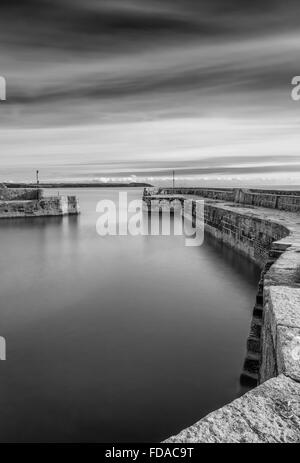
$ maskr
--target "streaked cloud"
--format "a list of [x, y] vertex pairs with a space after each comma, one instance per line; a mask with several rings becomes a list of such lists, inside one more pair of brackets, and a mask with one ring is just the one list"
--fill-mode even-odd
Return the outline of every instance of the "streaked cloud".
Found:
[[245, 174], [254, 169], [258, 173], [279, 171], [279, 165], [286, 170], [297, 169], [299, 138], [296, 131], [300, 121], [300, 106], [290, 99], [291, 77], [300, 73], [297, 68], [300, 49], [299, 17], [300, 3], [295, 1], [264, 0], [260, 2], [236, 0], [162, 0], [3, 0], [1, 4], [0, 27], [0, 73], [8, 79], [7, 102], [0, 105], [0, 166], [13, 169], [14, 165], [32, 168], [38, 166], [53, 173], [53, 165], [65, 170], [71, 164], [74, 171], [100, 174], [107, 165], [106, 172], [124, 171], [152, 175], [156, 170], [148, 163], [155, 163], [158, 169], [177, 167], [192, 174], [193, 169], [205, 169], [209, 175], [219, 169], [222, 174], [231, 169], [234, 176], [240, 168]]

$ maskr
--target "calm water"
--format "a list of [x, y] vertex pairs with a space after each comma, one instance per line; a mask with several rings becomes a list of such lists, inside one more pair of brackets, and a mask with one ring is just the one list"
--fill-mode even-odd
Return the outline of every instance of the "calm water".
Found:
[[[258, 269], [229, 249], [206, 236], [205, 244], [198, 248], [184, 247], [184, 237], [99, 237], [96, 232], [96, 203], [103, 198], [118, 199], [118, 190], [77, 190], [83, 214], [79, 217], [2, 220], [0, 224], [1, 257], [0, 264], [0, 334], [7, 340], [7, 362], [0, 362], [0, 442], [96, 442], [159, 441], [200, 419], [205, 414], [233, 399], [241, 393], [239, 382], [259, 274]], [[141, 191], [130, 191], [130, 198], [140, 197]]]

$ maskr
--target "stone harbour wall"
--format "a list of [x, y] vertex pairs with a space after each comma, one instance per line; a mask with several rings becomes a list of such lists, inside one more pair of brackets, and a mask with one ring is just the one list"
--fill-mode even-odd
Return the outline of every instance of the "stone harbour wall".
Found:
[[201, 196], [205, 198], [208, 198], [216, 200], [227, 201], [234, 201], [235, 197], [234, 189], [222, 189], [200, 188], [162, 188], [158, 190], [158, 194], [165, 194], [169, 195], [173, 194], [182, 195], [180, 194], [186, 195]]
[[[213, 203], [209, 200], [205, 201], [204, 216], [205, 231], [221, 241], [232, 247], [237, 251], [245, 255], [251, 260], [260, 266], [262, 270], [261, 278], [258, 287], [256, 302], [253, 309], [253, 315], [247, 342], [247, 351], [241, 376], [241, 383], [248, 386], [255, 386], [260, 382], [260, 378], [265, 376], [264, 374], [260, 375], [260, 367], [262, 363], [262, 352], [263, 346], [269, 350], [272, 342], [265, 342], [264, 335], [264, 323], [263, 316], [264, 312], [263, 299], [264, 284], [265, 276], [273, 264], [288, 245], [282, 246], [278, 248], [278, 241], [290, 235], [291, 231], [288, 227], [288, 222], [284, 225], [278, 221], [269, 219], [264, 217], [250, 209], [234, 207], [225, 203]], [[192, 211], [192, 215], [196, 216], [197, 201], [192, 199], [186, 200], [188, 210]], [[264, 355], [264, 358], [271, 358], [270, 355]]]
[[283, 194], [279, 192], [272, 192], [266, 193], [258, 192], [254, 192], [250, 190], [244, 190], [240, 189], [235, 191], [235, 202], [242, 204], [251, 205], [293, 212], [300, 212], [300, 191], [298, 194], [290, 195]]
[[233, 202], [252, 206], [256, 206], [292, 212], [300, 212], [300, 191], [270, 190], [243, 189], [239, 188], [233, 189], [193, 188], [163, 188], [159, 189], [159, 194], [181, 194], [199, 196], [216, 200]]
[[299, 443], [300, 420], [299, 415], [300, 384], [283, 375], [281, 375], [266, 382], [218, 410], [211, 413], [195, 424], [164, 441], [166, 443], [290, 443]]
[[59, 216], [71, 214], [78, 214], [78, 209], [76, 204], [73, 199], [69, 202], [67, 195], [55, 198], [45, 198], [38, 201], [34, 200], [20, 201], [0, 201], [0, 218], [9, 218], [43, 216]]
[[77, 198], [74, 196], [44, 196], [42, 189], [29, 189], [0, 187], [0, 219], [8, 218], [50, 216], [60, 216], [80, 213], [79, 212], [79, 206]]
[[[221, 201], [222, 191], [215, 190], [209, 195], [217, 195], [219, 199], [205, 199], [204, 215], [205, 231], [242, 253], [260, 266], [262, 270], [248, 343], [248, 351], [244, 366], [249, 372], [255, 365], [253, 376], [260, 384], [238, 399], [205, 417], [190, 427], [167, 439], [165, 443], [246, 442], [267, 442], [300, 443], [300, 217], [298, 213], [283, 211], [279, 206], [279, 199], [275, 204], [272, 199], [264, 197], [261, 203], [265, 206], [268, 201], [268, 209], [256, 206], [252, 204], [248, 207], [237, 202]], [[185, 198], [192, 215], [196, 215], [198, 194], [191, 198], [192, 193], [188, 191]], [[286, 210], [290, 211], [295, 195], [285, 191], [281, 196], [291, 199]], [[160, 194], [168, 194], [171, 202], [171, 190], [164, 189]], [[174, 195], [184, 194], [183, 189], [174, 189]], [[242, 201], [249, 201], [244, 196]]]
[[273, 265], [265, 276], [264, 281], [264, 292], [263, 296], [264, 304], [264, 317], [262, 334], [263, 338], [262, 347], [262, 359], [260, 371], [260, 381], [263, 382], [276, 375], [283, 374], [289, 377], [295, 381], [300, 382], [300, 241], [293, 246], [288, 247]]
[[43, 193], [41, 189], [33, 188], [11, 188], [5, 187], [0, 185], [0, 201], [9, 201], [20, 200], [18, 201], [27, 200], [34, 200], [41, 199], [43, 195]]
[[76, 196], [68, 196], [68, 214], [71, 215], [75, 215], [79, 213], [80, 207], [79, 209], [79, 204], [78, 200]]
[[234, 248], [262, 267], [266, 263], [273, 242], [278, 240], [288, 235], [290, 231], [283, 225], [278, 223], [274, 223], [254, 215], [252, 216], [245, 215], [242, 211], [232, 210], [226, 206], [220, 207], [207, 203], [205, 203], [204, 215], [205, 231]]

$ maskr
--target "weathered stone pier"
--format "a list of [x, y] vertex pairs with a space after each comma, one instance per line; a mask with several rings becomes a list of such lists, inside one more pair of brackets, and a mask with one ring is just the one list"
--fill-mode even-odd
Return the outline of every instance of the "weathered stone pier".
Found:
[[161, 188], [153, 193], [145, 190], [144, 199], [151, 207], [151, 195], [156, 203], [167, 199], [171, 202], [180, 195], [181, 201], [188, 202], [192, 217], [196, 212], [197, 200], [205, 198], [204, 217], [205, 231], [245, 255], [252, 261], [257, 263], [262, 269], [247, 345], [247, 352], [240, 381], [256, 386], [252, 390], [233, 402], [210, 414], [192, 426], [170, 438], [165, 442], [184, 442], [188, 443], [205, 442], [300, 442], [300, 191], [295, 191], [195, 188]]
[[0, 219], [5, 218], [33, 217], [50, 216], [59, 216], [75, 214], [80, 214], [79, 206], [77, 198], [74, 196], [63, 196], [59, 195], [53, 196], [44, 196], [43, 190], [38, 188], [10, 188], [0, 184]]

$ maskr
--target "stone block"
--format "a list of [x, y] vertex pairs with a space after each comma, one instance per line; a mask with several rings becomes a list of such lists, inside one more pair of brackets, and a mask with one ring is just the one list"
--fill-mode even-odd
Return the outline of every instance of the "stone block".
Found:
[[218, 410], [213, 412], [192, 426], [171, 437], [164, 442], [169, 443], [300, 443], [300, 384], [293, 381], [281, 374], [279, 377], [271, 379], [229, 404]]
[[300, 328], [300, 288], [295, 288], [283, 286], [271, 286], [269, 289], [270, 298], [269, 303], [269, 307], [274, 319], [276, 326], [280, 325], [289, 327]]
[[[296, 328], [283, 326], [279, 326], [277, 330], [277, 344], [276, 348], [277, 366], [279, 373], [282, 373], [296, 381], [300, 382], [300, 328]], [[300, 401], [299, 404], [300, 407]]]

